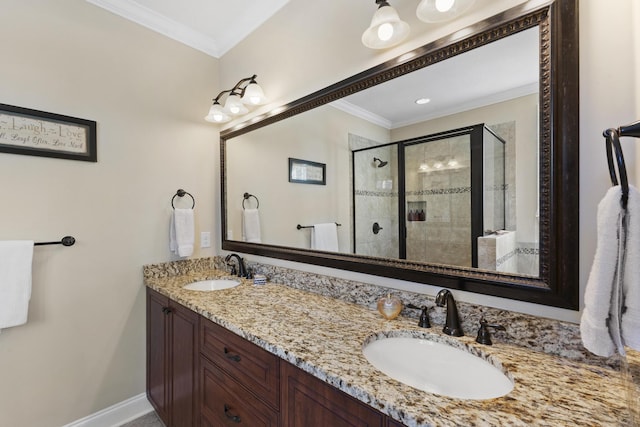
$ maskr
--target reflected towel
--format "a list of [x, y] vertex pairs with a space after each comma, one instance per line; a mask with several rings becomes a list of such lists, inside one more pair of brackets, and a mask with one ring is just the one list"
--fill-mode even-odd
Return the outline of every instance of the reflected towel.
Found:
[[0, 241], [0, 329], [20, 325], [27, 322], [29, 300], [31, 296], [32, 278], [32, 264], [34, 241]]
[[339, 252], [337, 229], [336, 223], [323, 223], [321, 224], [314, 224], [311, 236], [311, 248], [313, 249], [326, 251]]
[[194, 209], [174, 209], [171, 219], [170, 230], [170, 248], [171, 252], [176, 254], [181, 257], [186, 257], [193, 254], [195, 238], [194, 223]]
[[580, 328], [583, 344], [588, 351], [600, 356], [612, 356], [616, 350], [625, 354], [621, 341], [618, 299], [622, 288], [622, 278], [620, 274], [624, 265], [624, 259], [625, 213], [621, 206], [621, 189], [619, 185], [609, 189], [598, 206], [597, 219], [597, 248], [585, 291], [584, 300], [585, 305], [581, 318]]
[[259, 213], [258, 209], [244, 209], [242, 218], [243, 222], [243, 240], [246, 242], [257, 243], [261, 243], [261, 233]]
[[626, 213], [627, 219], [626, 250], [624, 268], [624, 277], [622, 285], [623, 295], [622, 321], [621, 328], [623, 341], [625, 345], [636, 350], [640, 350], [640, 192], [635, 187], [630, 186]]

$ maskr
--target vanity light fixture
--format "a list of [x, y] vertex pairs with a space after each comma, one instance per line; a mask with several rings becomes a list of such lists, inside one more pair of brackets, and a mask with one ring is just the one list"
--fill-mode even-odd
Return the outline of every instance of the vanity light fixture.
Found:
[[475, 0], [422, 0], [417, 7], [416, 14], [421, 21], [428, 23], [434, 23], [441, 22], [453, 19], [462, 14], [472, 6]]
[[[408, 23], [401, 20], [396, 10], [391, 6], [387, 0], [375, 0], [378, 8], [373, 17], [370, 25], [364, 32], [362, 36], [362, 43], [367, 47], [374, 49], [382, 49], [394, 46], [400, 43], [408, 36], [410, 29]], [[453, 19], [462, 14], [472, 6], [475, 0], [421, 0], [417, 8], [416, 13], [417, 17], [422, 21], [428, 23], [434, 23], [441, 22]]]
[[204, 119], [207, 121], [215, 123], [221, 123], [228, 122], [231, 118], [225, 112], [222, 106], [219, 104], [218, 99], [213, 99], [213, 105], [211, 106], [207, 115]]
[[[262, 105], [268, 101], [262, 89], [255, 80], [257, 76], [253, 75], [254, 76], [242, 79], [231, 89], [222, 91], [213, 99], [213, 103], [207, 115], [204, 120], [214, 123], [224, 123], [229, 121], [234, 117], [240, 116], [249, 112], [247, 105], [251, 106]], [[223, 107], [220, 103], [221, 99], [226, 93], [227, 97]]]
[[381, 49], [390, 47], [398, 44], [404, 40], [409, 34], [409, 25], [400, 19], [396, 10], [385, 0], [375, 0], [379, 6], [373, 17], [370, 25], [364, 32], [362, 36], [362, 43], [367, 47], [374, 49]]

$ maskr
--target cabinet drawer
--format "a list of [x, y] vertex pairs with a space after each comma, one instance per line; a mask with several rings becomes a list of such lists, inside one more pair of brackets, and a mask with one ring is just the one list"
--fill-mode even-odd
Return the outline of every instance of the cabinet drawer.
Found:
[[227, 426], [274, 427], [278, 426], [278, 413], [254, 396], [218, 367], [202, 356], [201, 361], [200, 376], [202, 392], [201, 413], [201, 426]]
[[253, 344], [220, 326], [208, 320], [203, 318], [201, 322], [201, 353], [261, 399], [270, 405], [275, 409], [279, 409], [279, 366], [278, 357]]

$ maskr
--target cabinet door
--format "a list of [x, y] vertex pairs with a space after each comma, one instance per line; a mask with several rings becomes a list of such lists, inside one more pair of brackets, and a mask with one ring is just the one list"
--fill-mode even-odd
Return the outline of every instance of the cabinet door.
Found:
[[393, 420], [390, 418], [389, 417], [388, 423], [388, 427], [405, 427], [405, 425], [397, 421]]
[[281, 360], [281, 385], [282, 397], [281, 401], [283, 426], [288, 427], [329, 427], [385, 427], [387, 421], [386, 416], [346, 394], [292, 365]]
[[164, 423], [169, 425], [169, 390], [167, 386], [169, 376], [168, 361], [169, 348], [168, 347], [168, 338], [169, 318], [168, 314], [169, 302], [167, 298], [147, 287], [147, 396], [152, 405]]
[[198, 372], [199, 352], [198, 348], [199, 315], [187, 308], [172, 302], [170, 306], [171, 334], [171, 355], [170, 359], [171, 387], [171, 427], [192, 427], [196, 425], [198, 406], [198, 387], [197, 378]]

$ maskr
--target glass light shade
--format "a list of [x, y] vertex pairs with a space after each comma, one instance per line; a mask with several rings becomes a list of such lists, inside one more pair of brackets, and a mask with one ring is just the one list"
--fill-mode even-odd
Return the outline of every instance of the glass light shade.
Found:
[[221, 105], [216, 101], [211, 107], [208, 114], [204, 119], [209, 122], [216, 123], [223, 123], [229, 121], [230, 117], [225, 113]]
[[261, 87], [256, 83], [250, 83], [244, 90], [244, 94], [242, 98], [242, 102], [246, 104], [253, 105], [261, 105], [266, 103], [267, 99]]
[[384, 5], [378, 8], [373, 17], [370, 25], [365, 31], [362, 36], [362, 42], [366, 47], [374, 49], [381, 49], [390, 47], [400, 43], [409, 35], [409, 25], [400, 19], [396, 11], [392, 6]]
[[417, 7], [416, 14], [421, 21], [428, 23], [433, 23], [442, 22], [453, 19], [457, 17], [469, 9], [476, 0], [422, 0]]
[[246, 106], [242, 102], [240, 96], [233, 94], [235, 95], [229, 95], [225, 103], [224, 110], [225, 113], [234, 116], [245, 114], [249, 111]]

